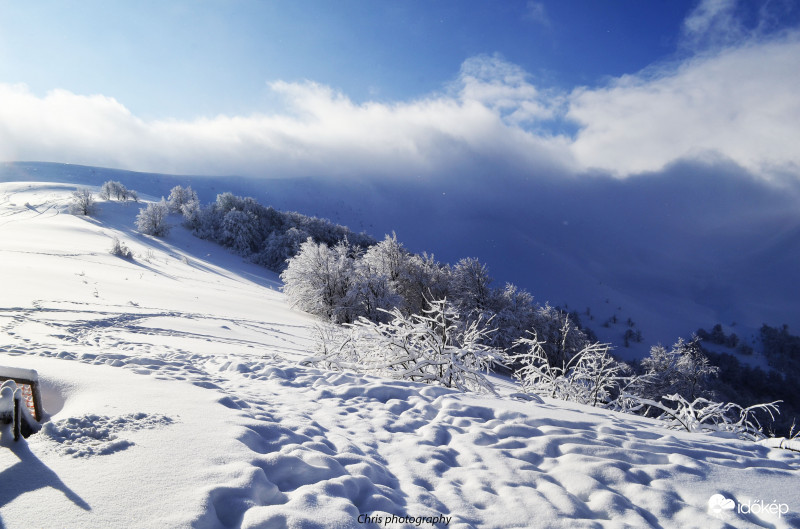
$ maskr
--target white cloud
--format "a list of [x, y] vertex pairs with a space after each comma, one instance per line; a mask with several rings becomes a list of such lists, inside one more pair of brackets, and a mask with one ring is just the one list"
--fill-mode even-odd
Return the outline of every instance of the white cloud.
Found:
[[[685, 61], [618, 78], [604, 87], [559, 93], [536, 86], [523, 69], [496, 56], [481, 55], [465, 61], [455, 82], [442, 92], [412, 101], [356, 104], [345, 95], [321, 84], [274, 82], [269, 87], [286, 102], [281, 113], [212, 117], [186, 121], [139, 119], [115, 99], [99, 95], [83, 96], [56, 89], [40, 98], [21, 85], [0, 85], [0, 159], [57, 161], [149, 171], [201, 174], [234, 174], [264, 176], [373, 176], [383, 178], [450, 177], [484, 174], [531, 176], [575, 174], [595, 169], [621, 177], [659, 170], [677, 161], [695, 158], [732, 160], [749, 171], [768, 176], [800, 172], [800, 101], [795, 92], [800, 83], [800, 33], [787, 33], [771, 40], [751, 38], [744, 44], [702, 53]], [[545, 125], [567, 119], [580, 127], [574, 137], [551, 134]]]
[[458, 81], [461, 99], [479, 102], [503, 116], [505, 123], [517, 125], [535, 125], [537, 121], [554, 119], [562, 113], [565, 99], [561, 94], [539, 89], [530, 82], [528, 73], [518, 66], [507, 62], [496, 56], [492, 57], [483, 55], [468, 59], [462, 65]]
[[740, 41], [746, 36], [747, 32], [740, 18], [736, 16], [737, 0], [702, 0], [694, 10], [688, 15], [683, 24], [682, 33], [685, 40], [685, 45], [696, 48], [706, 45], [729, 45]]
[[656, 171], [679, 159], [715, 156], [730, 159], [752, 172], [769, 176], [781, 172], [797, 173], [800, 168], [800, 99], [796, 94], [800, 82], [800, 35], [793, 33], [771, 41], [752, 42], [711, 55], [698, 56], [677, 66], [619, 78], [607, 87], [592, 90], [580, 89], [571, 94], [568, 117], [580, 124], [581, 128], [571, 148], [581, 166], [607, 170], [620, 176], [647, 171]]
[[561, 168], [570, 160], [565, 138], [536, 135], [513, 124], [550, 113], [534, 87], [526, 82], [522, 70], [497, 58], [479, 57], [466, 62], [456, 91], [407, 102], [357, 104], [328, 87], [314, 83], [271, 82], [270, 88], [285, 99], [286, 110], [277, 115], [223, 116], [186, 121], [142, 121], [113, 99], [100, 96], [82, 96], [59, 90], [38, 98], [23, 86], [0, 85], [0, 157], [6, 160], [52, 160], [123, 167], [132, 169], [202, 174], [240, 174], [273, 176], [322, 175], [434, 176], [472, 168], [477, 163], [500, 165], [522, 171]]

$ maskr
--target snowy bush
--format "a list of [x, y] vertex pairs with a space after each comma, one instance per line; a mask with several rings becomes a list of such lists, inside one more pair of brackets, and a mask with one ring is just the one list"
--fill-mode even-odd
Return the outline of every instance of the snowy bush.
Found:
[[169, 211], [166, 202], [163, 198], [159, 203], [149, 203], [146, 208], [141, 209], [136, 218], [136, 226], [139, 231], [145, 234], [161, 237], [168, 235], [171, 226], [166, 223]]
[[175, 213], [180, 213], [185, 215], [184, 208], [190, 211], [200, 204], [199, 202], [197, 194], [189, 185], [185, 188], [179, 186], [173, 187], [167, 200], [167, 202], [170, 212]]
[[646, 376], [640, 379], [633, 392], [643, 397], [656, 400], [665, 395], [679, 394], [684, 398], [691, 401], [701, 396], [708, 397], [706, 389], [706, 383], [709, 378], [717, 375], [719, 371], [718, 367], [711, 365], [707, 357], [702, 353], [697, 336], [687, 343], [682, 338], [668, 350], [660, 345], [653, 346], [648, 357], [644, 358], [641, 363]]
[[449, 265], [442, 264], [435, 260], [434, 256], [423, 253], [408, 256], [405, 262], [404, 269], [398, 281], [398, 292], [404, 299], [404, 306], [406, 314], [420, 313], [428, 307], [428, 299], [443, 299], [449, 297], [451, 290], [450, 280], [451, 272]]
[[103, 200], [110, 200], [113, 195], [113, 187], [117, 183], [109, 180], [102, 184], [99, 194], [99, 197]]
[[102, 185], [99, 195], [102, 200], [109, 200], [113, 198], [120, 201], [126, 201], [130, 199], [138, 202], [138, 194], [134, 191], [129, 190], [120, 182], [109, 180]]
[[478, 320], [462, 325], [458, 313], [451, 309], [445, 300], [430, 302], [431, 308], [420, 314], [406, 316], [396, 308], [388, 312], [390, 317], [388, 323], [376, 323], [363, 318], [340, 329], [321, 333], [316, 356], [306, 361], [330, 369], [349, 370], [393, 378], [440, 385], [465, 391], [494, 391], [493, 385], [484, 376], [491, 366], [505, 361], [505, 354], [485, 344], [491, 332], [484, 321]]
[[89, 216], [93, 214], [96, 208], [93, 195], [90, 189], [83, 187], [85, 188], [79, 188], [72, 193], [69, 209], [72, 214]]
[[562, 365], [584, 348], [591, 343], [586, 335], [572, 320], [569, 315], [560, 310], [546, 304], [537, 309], [531, 325], [535, 331], [537, 338], [543, 342], [542, 346], [551, 362], [555, 365]]
[[201, 208], [196, 193], [189, 188], [184, 189], [178, 186], [170, 193], [170, 206], [174, 211], [177, 206], [185, 219], [184, 225], [193, 231], [194, 235], [234, 249], [239, 254], [257, 263], [279, 272], [286, 268], [286, 261], [299, 253], [302, 242], [309, 238], [332, 248], [344, 240], [348, 246], [363, 249], [375, 243], [374, 239], [364, 234], [355, 234], [346, 227], [334, 224], [327, 220], [310, 217], [294, 212], [282, 212], [260, 204], [253, 198], [236, 196], [229, 192], [218, 194], [214, 203]]
[[766, 437], [756, 415], [757, 410], [765, 412], [774, 418], [774, 413], [778, 413], [777, 405], [780, 401], [753, 405], [746, 408], [731, 402], [725, 403], [717, 402], [701, 397], [690, 401], [678, 394], [666, 395], [658, 401], [626, 393], [620, 398], [626, 402], [625, 411], [636, 413], [645, 408], [655, 411], [658, 419], [665, 421], [668, 428], [701, 433], [726, 432], [733, 434], [742, 439], [756, 441]]
[[597, 406], [610, 404], [617, 396], [628, 379], [626, 375], [629, 370], [628, 365], [616, 361], [610, 354], [610, 344], [590, 343], [574, 355], [562, 357], [557, 363], [544, 349], [544, 342], [537, 339], [535, 335], [530, 338], [520, 338], [515, 345], [526, 347], [524, 352], [513, 355], [512, 359], [517, 363], [518, 367], [514, 374], [521, 384], [524, 391], [553, 398]]
[[254, 258], [254, 262], [275, 271], [283, 271], [287, 266], [287, 261], [299, 253], [302, 245], [309, 237], [307, 233], [296, 228], [292, 227], [285, 231], [273, 231], [264, 242], [262, 248]]
[[121, 242], [118, 237], [114, 237], [110, 251], [111, 254], [120, 257], [127, 259], [133, 259], [133, 253], [128, 246]]
[[291, 305], [311, 314], [322, 316], [334, 322], [350, 322], [354, 321], [355, 293], [352, 288], [354, 261], [349, 247], [344, 241], [331, 248], [322, 243], [316, 243], [310, 238], [301, 245], [300, 253], [292, 259], [280, 277], [284, 283], [284, 290]]
[[186, 226], [193, 227], [199, 214], [200, 209], [200, 205], [199, 201], [196, 197], [186, 202], [180, 206], [180, 212], [183, 216], [185, 220]]
[[224, 245], [232, 248], [235, 252], [245, 256], [249, 255], [258, 249], [260, 239], [258, 231], [258, 218], [251, 212], [238, 210], [234, 208], [227, 212], [222, 220], [222, 226], [221, 241]]

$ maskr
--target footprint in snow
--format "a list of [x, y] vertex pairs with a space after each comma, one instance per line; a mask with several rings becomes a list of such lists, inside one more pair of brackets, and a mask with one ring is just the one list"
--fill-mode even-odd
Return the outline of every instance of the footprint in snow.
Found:
[[160, 428], [173, 423], [173, 419], [164, 415], [140, 413], [142, 412], [113, 417], [90, 414], [46, 423], [41, 430], [39, 439], [56, 443], [56, 452], [76, 458], [110, 454], [124, 450], [135, 444], [131, 441], [120, 437], [123, 432]]

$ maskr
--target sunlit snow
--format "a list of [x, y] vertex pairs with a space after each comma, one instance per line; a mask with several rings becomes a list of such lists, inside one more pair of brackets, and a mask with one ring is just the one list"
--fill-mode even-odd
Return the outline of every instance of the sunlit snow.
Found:
[[[800, 526], [800, 454], [738, 440], [668, 431], [653, 420], [547, 399], [542, 403], [514, 399], [511, 382], [502, 383], [501, 396], [469, 395], [438, 387], [319, 370], [297, 365], [310, 351], [316, 319], [287, 307], [277, 275], [243, 261], [220, 247], [195, 238], [178, 225], [164, 240], [136, 234], [132, 222], [141, 205], [103, 201], [93, 219], [66, 214], [72, 183], [0, 183], [0, 365], [38, 370], [50, 419], [40, 433], [0, 448], [0, 526], [8, 528], [53, 527], [229, 528], [430, 527], [468, 528], [765, 527], [787, 528]], [[108, 253], [114, 235], [134, 251], [129, 261]], [[160, 197], [161, 191], [144, 184], [136, 190], [147, 200]]]

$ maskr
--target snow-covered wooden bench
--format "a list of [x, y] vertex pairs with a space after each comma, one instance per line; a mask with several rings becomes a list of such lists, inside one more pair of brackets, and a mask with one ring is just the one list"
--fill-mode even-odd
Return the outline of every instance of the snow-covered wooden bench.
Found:
[[26, 438], [40, 429], [43, 412], [37, 372], [34, 370], [0, 366], [0, 424], [13, 424], [14, 441], [18, 441], [21, 436]]

